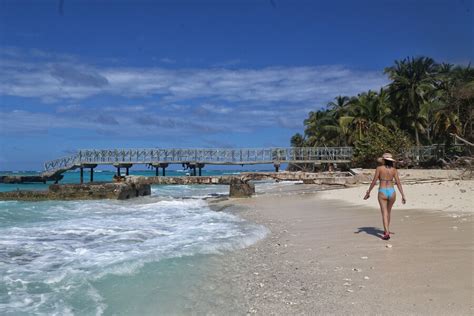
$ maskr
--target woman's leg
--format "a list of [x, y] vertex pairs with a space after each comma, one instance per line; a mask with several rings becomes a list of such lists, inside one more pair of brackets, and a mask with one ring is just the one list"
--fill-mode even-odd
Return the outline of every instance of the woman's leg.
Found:
[[388, 226], [390, 226], [391, 216], [391, 211], [394, 204], [396, 200], [396, 193], [394, 192], [391, 197], [388, 201], [387, 209], [388, 215]]
[[382, 215], [383, 224], [385, 233], [389, 233], [389, 225], [388, 206], [388, 202], [389, 202], [386, 197], [382, 192], [379, 192], [378, 197], [378, 199]]

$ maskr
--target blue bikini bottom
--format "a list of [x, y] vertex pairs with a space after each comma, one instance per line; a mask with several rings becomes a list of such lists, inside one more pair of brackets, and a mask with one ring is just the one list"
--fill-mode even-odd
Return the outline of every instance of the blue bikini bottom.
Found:
[[388, 188], [379, 188], [379, 192], [383, 193], [386, 197], [388, 199], [390, 199], [392, 195], [396, 194], [395, 193], [395, 189], [392, 187]]

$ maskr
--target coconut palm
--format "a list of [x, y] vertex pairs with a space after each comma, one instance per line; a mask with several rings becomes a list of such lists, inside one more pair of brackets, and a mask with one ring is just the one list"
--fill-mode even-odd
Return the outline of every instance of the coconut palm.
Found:
[[392, 102], [396, 109], [395, 114], [399, 116], [401, 128], [413, 132], [415, 136], [416, 144], [420, 146], [420, 139], [419, 134], [424, 133], [426, 125], [426, 118], [420, 114], [420, 110], [423, 104], [429, 102], [435, 88], [436, 78], [439, 68], [432, 58], [425, 57], [419, 57], [415, 58], [407, 58], [400, 61], [396, 61], [394, 66], [386, 68], [385, 71], [389, 76], [392, 81], [389, 85], [389, 91]]
[[341, 128], [352, 126], [354, 131], [356, 132], [356, 139], [361, 140], [372, 125], [379, 129], [394, 128], [398, 125], [393, 117], [388, 93], [382, 88], [379, 93], [370, 90], [366, 93], [359, 94], [358, 97], [352, 98], [346, 115], [339, 118], [339, 124]]

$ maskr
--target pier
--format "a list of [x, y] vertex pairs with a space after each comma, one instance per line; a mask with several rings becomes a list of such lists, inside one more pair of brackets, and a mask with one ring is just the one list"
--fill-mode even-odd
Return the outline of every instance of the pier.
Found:
[[[109, 165], [115, 167], [117, 176], [121, 177], [124, 170], [125, 176], [129, 175], [129, 169], [138, 164], [145, 165], [155, 170], [155, 176], [166, 176], [166, 170], [170, 165], [177, 164], [189, 169], [192, 176], [201, 176], [203, 168], [207, 165], [247, 165], [268, 164], [272, 165], [277, 173], [282, 164], [312, 164], [316, 165], [331, 164], [350, 164], [353, 156], [353, 147], [295, 147], [279, 148], [238, 148], [234, 149], [224, 148], [207, 148], [199, 149], [179, 148], [163, 149], [159, 148], [137, 149], [85, 149], [69, 156], [49, 161], [44, 164], [43, 178], [55, 178], [69, 170], [80, 169], [81, 184], [84, 182], [84, 171], [89, 171], [90, 182], [94, 182], [94, 169], [99, 166]], [[412, 147], [403, 155], [416, 164], [427, 161], [444, 157], [445, 149], [443, 145]]]
[[303, 148], [276, 148], [250, 149], [246, 148], [236, 149], [156, 149], [102, 149], [79, 150], [76, 154], [46, 162], [42, 176], [49, 177], [61, 174], [69, 170], [80, 169], [81, 184], [84, 182], [84, 170], [89, 171], [90, 183], [94, 178], [94, 169], [98, 166], [110, 165], [116, 168], [118, 177], [122, 176], [122, 170], [125, 169], [125, 175], [129, 175], [129, 169], [138, 163], [155, 169], [155, 175], [159, 177], [161, 167], [161, 176], [166, 176], [166, 169], [173, 164], [177, 164], [189, 169], [194, 177], [202, 175], [202, 169], [207, 165], [241, 165], [272, 164], [278, 173], [282, 163], [311, 163], [319, 165], [333, 163], [350, 163], [353, 153], [352, 147], [305, 147]]

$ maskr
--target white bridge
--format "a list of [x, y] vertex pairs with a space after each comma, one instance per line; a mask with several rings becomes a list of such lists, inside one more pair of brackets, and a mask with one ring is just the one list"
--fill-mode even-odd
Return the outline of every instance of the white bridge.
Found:
[[253, 148], [231, 149], [161, 149], [157, 148], [149, 149], [99, 149], [79, 150], [76, 154], [46, 162], [44, 166], [43, 175], [48, 176], [55, 174], [60, 174], [68, 170], [79, 168], [91, 168], [91, 172], [97, 165], [111, 165], [117, 167], [120, 176], [120, 168], [126, 168], [128, 173], [128, 168], [135, 164], [143, 164], [155, 167], [158, 175], [158, 168], [162, 167], [163, 173], [169, 164], [184, 164], [191, 168], [201, 168], [205, 165], [240, 165], [273, 164], [277, 171], [281, 163], [314, 163], [318, 164], [329, 163], [348, 163], [352, 160], [353, 151], [352, 147], [306, 147], [302, 148], [271, 148], [257, 149]]
[[[81, 183], [83, 179], [83, 168], [91, 168], [91, 181], [93, 181], [93, 169], [100, 165], [110, 165], [117, 168], [117, 174], [119, 177], [121, 168], [125, 168], [128, 176], [129, 168], [136, 164], [143, 164], [156, 169], [156, 176], [159, 176], [159, 168], [162, 168], [162, 175], [165, 176], [165, 170], [171, 164], [180, 164], [189, 168], [193, 171], [195, 176], [197, 167], [201, 176], [201, 169], [206, 165], [240, 165], [273, 164], [277, 172], [282, 163], [309, 164], [350, 163], [353, 156], [353, 147], [292, 147], [288, 148], [244, 148], [230, 149], [226, 148], [216, 149], [209, 148], [197, 149], [182, 149], [178, 148], [170, 149], [153, 148], [145, 149], [92, 149], [80, 150], [73, 155], [45, 162], [42, 177], [58, 176], [68, 170], [80, 168], [81, 174]], [[413, 147], [403, 155], [416, 162], [420, 162], [444, 156], [444, 146], [440, 145]]]

